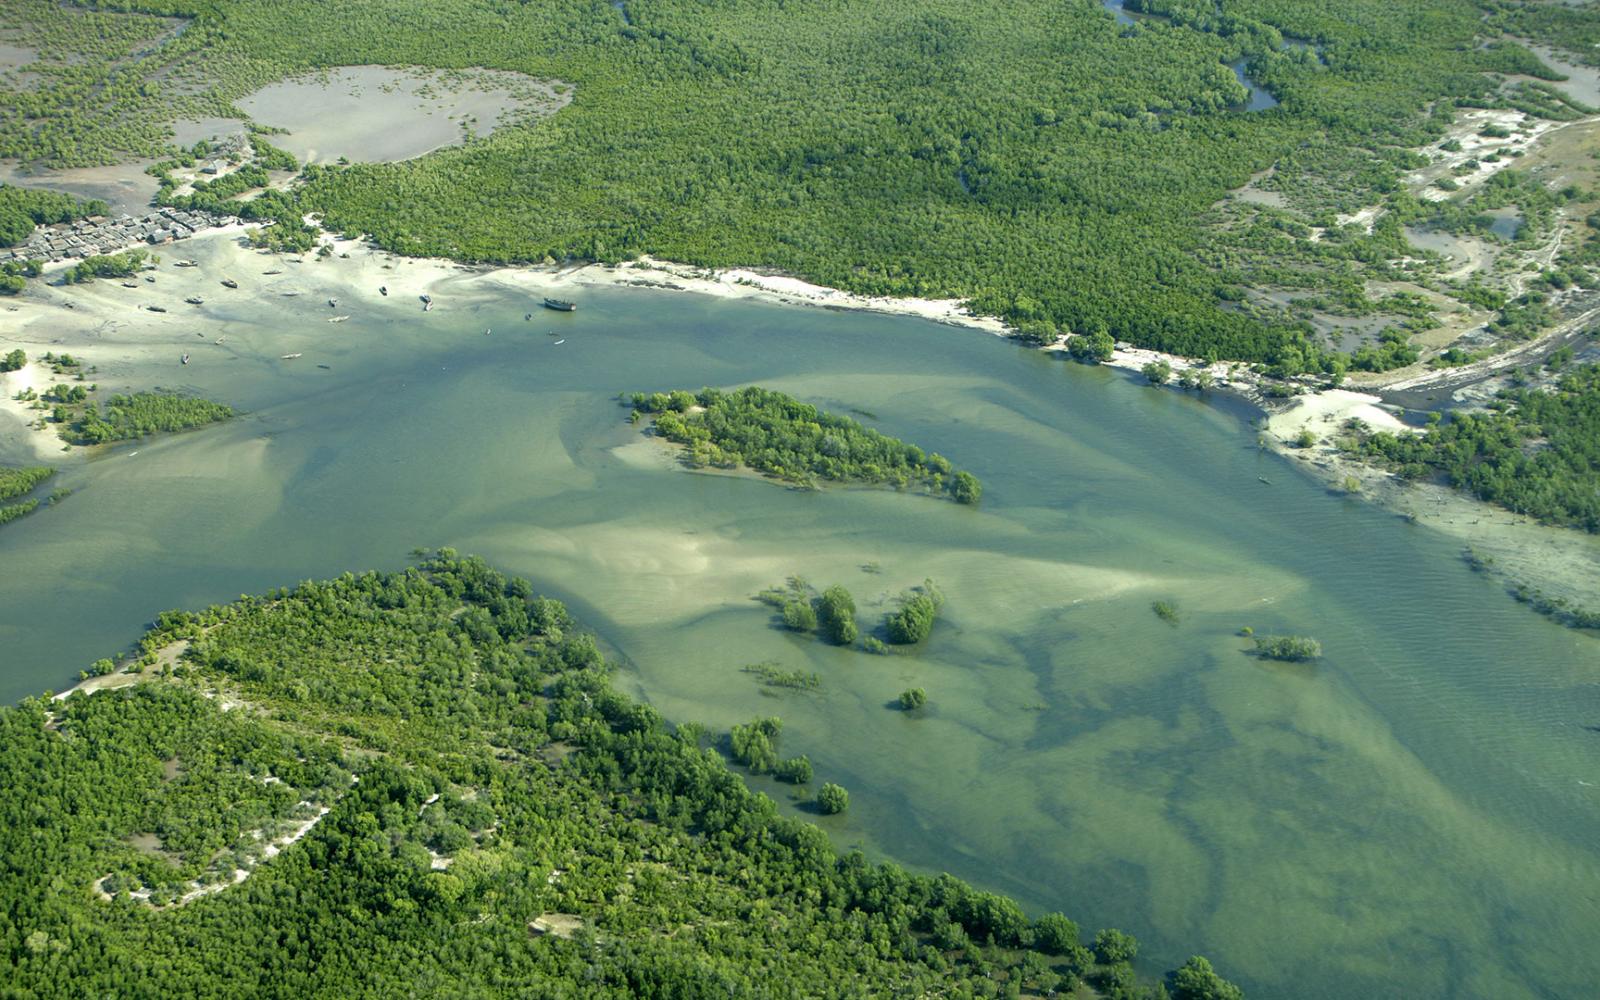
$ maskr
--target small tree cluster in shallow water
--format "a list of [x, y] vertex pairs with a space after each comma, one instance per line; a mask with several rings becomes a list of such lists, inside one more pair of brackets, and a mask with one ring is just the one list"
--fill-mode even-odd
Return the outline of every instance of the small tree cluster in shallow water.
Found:
[[685, 446], [687, 461], [698, 467], [733, 468], [744, 465], [768, 475], [804, 486], [822, 481], [870, 483], [903, 489], [915, 485], [937, 492], [947, 492], [960, 503], [975, 504], [983, 493], [980, 481], [969, 473], [957, 472], [946, 458], [866, 427], [851, 418], [829, 413], [780, 392], [754, 387], [727, 392], [703, 388], [697, 395], [681, 389], [670, 393], [636, 393], [630, 398], [635, 411], [654, 415], [656, 431], [669, 440]]

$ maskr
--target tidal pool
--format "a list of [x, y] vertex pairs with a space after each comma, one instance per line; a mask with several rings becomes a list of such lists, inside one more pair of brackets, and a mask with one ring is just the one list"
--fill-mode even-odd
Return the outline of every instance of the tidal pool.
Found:
[[[339, 325], [314, 295], [236, 301], [206, 315], [228, 341], [162, 378], [249, 411], [230, 425], [117, 448], [61, 477], [79, 491], [59, 506], [0, 529], [0, 695], [9, 700], [66, 684], [82, 665], [124, 647], [155, 614], [353, 569], [401, 567], [412, 547], [444, 545], [479, 554], [571, 603], [622, 660], [619, 682], [672, 717], [725, 728], [760, 712], [785, 719], [781, 748], [851, 789], [851, 812], [822, 822], [837, 842], [927, 870], [946, 870], [1081, 921], [1135, 932], [1152, 972], [1202, 951], [1257, 998], [1580, 997], [1600, 975], [1600, 732], [1600, 641], [1546, 623], [1467, 570], [1449, 542], [1357, 502], [1332, 496], [1256, 445], [1252, 430], [1224, 409], [965, 331], [912, 320], [771, 306], [639, 289], [585, 289], [576, 315], [549, 314], [517, 294], [437, 295], [442, 307], [424, 317], [412, 296], [364, 303]], [[679, 470], [625, 421], [621, 391], [757, 383], [795, 393], [944, 454], [985, 482], [977, 510], [917, 495], [858, 490], [809, 491]], [[779, 630], [751, 595], [794, 574], [851, 588], [867, 624], [905, 587], [932, 576], [947, 594], [946, 614], [922, 649], [888, 658], [830, 648]], [[1328, 653], [1317, 666], [1273, 665], [1245, 656], [1244, 627], [1317, 636]], [[772, 697], [739, 667], [764, 660], [822, 675], [820, 692]], [[912, 684], [928, 690], [929, 708], [913, 717], [885, 706]], [[134, 376], [109, 341], [100, 352], [108, 381]], [[1156, 599], [1179, 606], [1176, 627], [1151, 613]]]

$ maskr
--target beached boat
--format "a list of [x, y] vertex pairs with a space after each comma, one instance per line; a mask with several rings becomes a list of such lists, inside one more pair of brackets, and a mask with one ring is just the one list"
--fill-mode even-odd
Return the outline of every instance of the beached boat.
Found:
[[303, 353], [296, 352], [297, 353], [292, 353], [281, 356], [280, 360], [291, 360], [301, 358]]
[[192, 260], [179, 260], [175, 262], [175, 266], [180, 267], [197, 267], [198, 265], [196, 261]]
[[571, 301], [552, 298], [546, 298], [543, 300], [543, 304], [546, 308], [557, 311], [569, 312], [574, 311], [577, 307], [576, 303]]
[[129, 288], [137, 288], [141, 286], [136, 282], [121, 282], [122, 287]]
[[427, 312], [431, 311], [433, 304], [430, 300], [424, 303], [424, 311]]
[[166, 308], [156, 305], [150, 305], [146, 307], [152, 312], [163, 313], [167, 312]]
[[338, 304], [338, 298], [329, 298], [327, 301], [330, 308], [336, 308]]
[[388, 294], [388, 290], [386, 286], [380, 286], [379, 290], [381, 295], [386, 297]]
[[183, 354], [181, 357], [181, 364], [185, 365], [189, 364], [190, 360], [190, 354]]
[[555, 341], [554, 341], [552, 346], [557, 346], [561, 344], [565, 343], [565, 339], [560, 339]]
[[185, 299], [185, 302], [195, 305], [202, 305], [204, 300], [199, 296], [190, 296]]
[[223, 278], [220, 283], [225, 287], [231, 289], [236, 289], [239, 287], [237, 282], [230, 278]]
[[423, 294], [419, 296], [420, 300], [425, 305], [431, 305], [432, 301], [431, 295], [427, 294]]
[[262, 273], [265, 275], [276, 275], [281, 274], [284, 272], [280, 269], [271, 269]]

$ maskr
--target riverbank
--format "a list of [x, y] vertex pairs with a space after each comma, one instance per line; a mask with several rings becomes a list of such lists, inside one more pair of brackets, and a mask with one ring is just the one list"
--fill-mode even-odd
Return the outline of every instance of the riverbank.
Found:
[[[183, 355], [195, 365], [247, 358], [263, 364], [317, 364], [317, 345], [340, 328], [335, 321], [375, 310], [401, 315], [444, 316], [507, 290], [527, 297], [529, 311], [539, 316], [544, 296], [581, 300], [585, 288], [628, 286], [690, 292], [716, 297], [913, 317], [1005, 337], [1014, 335], [999, 319], [973, 315], [957, 300], [873, 298], [745, 268], [717, 271], [647, 258], [614, 266], [598, 264], [545, 268], [480, 267], [437, 258], [403, 258], [360, 241], [324, 236], [327, 252], [290, 257], [250, 248], [245, 224], [199, 234], [182, 245], [195, 266], [181, 267], [168, 256], [131, 288], [109, 279], [71, 287], [33, 283], [0, 314], [0, 336], [36, 357], [48, 350], [82, 355], [97, 371], [90, 379], [111, 392], [150, 388], [150, 371], [184, 372]], [[1355, 493], [1420, 525], [1444, 533], [1489, 559], [1507, 579], [1578, 601], [1600, 589], [1600, 541], [1578, 532], [1539, 525], [1439, 485], [1403, 483], [1386, 471], [1349, 460], [1333, 444], [1338, 428], [1353, 417], [1379, 429], [1404, 430], [1404, 426], [1377, 396], [1343, 390], [1313, 390], [1287, 401], [1268, 398], [1260, 378], [1241, 363], [1195, 364], [1187, 359], [1120, 345], [1106, 365], [1137, 377], [1147, 364], [1167, 362], [1174, 374], [1209, 375], [1209, 393], [1234, 399], [1267, 418], [1260, 442], [1335, 490]], [[13, 461], [73, 460], [51, 426], [34, 427], [40, 413], [12, 397], [27, 387], [40, 391], [53, 383], [51, 373], [32, 363], [21, 372], [0, 377], [0, 457]], [[230, 324], [232, 304], [255, 296], [295, 297], [309, 304], [303, 317], [269, 339]], [[1296, 445], [1304, 428], [1318, 439], [1309, 448]], [[1060, 354], [1066, 346], [1059, 342], [1041, 349]]]

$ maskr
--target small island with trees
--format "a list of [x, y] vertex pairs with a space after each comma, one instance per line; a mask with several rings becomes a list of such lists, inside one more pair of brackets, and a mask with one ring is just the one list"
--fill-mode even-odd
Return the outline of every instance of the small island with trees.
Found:
[[633, 421], [650, 414], [656, 434], [685, 448], [684, 459], [691, 467], [734, 469], [743, 466], [774, 478], [813, 489], [821, 481], [889, 486], [903, 490], [915, 485], [965, 504], [977, 504], [982, 492], [980, 481], [968, 472], [955, 470], [948, 459], [776, 391], [753, 386], [731, 391], [707, 388], [695, 393], [686, 390], [632, 394]]

